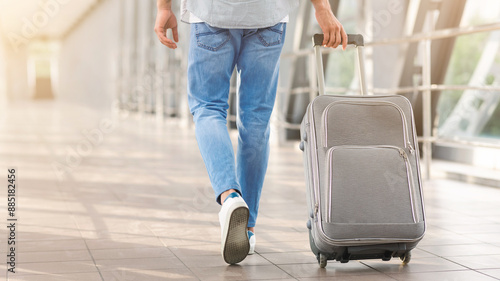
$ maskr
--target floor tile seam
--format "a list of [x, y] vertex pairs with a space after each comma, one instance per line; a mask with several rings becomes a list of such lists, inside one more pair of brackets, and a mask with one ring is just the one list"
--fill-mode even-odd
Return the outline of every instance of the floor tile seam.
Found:
[[[498, 243], [490, 242], [483, 242], [480, 244], [485, 244], [490, 246], [494, 246], [494, 248], [499, 248], [500, 250], [500, 240]], [[500, 255], [500, 252], [497, 254], [495, 255]]]
[[[103, 248], [97, 247], [99, 248], [89, 247], [89, 249], [94, 250], [112, 250], [114, 249], [119, 250], [134, 249], [141, 248], [139, 247], [112, 247], [108, 248], [108, 247]], [[86, 241], [91, 241], [94, 239], [83, 239]]]
[[[480, 242], [481, 243], [476, 243], [456, 244], [436, 245], [420, 245], [415, 249], [418, 249], [427, 253], [433, 255], [437, 257], [444, 258], [460, 257], [475, 256], [473, 255], [466, 255], [450, 256], [446, 257], [430, 252], [429, 251], [422, 248], [422, 246], [425, 247], [431, 247], [438, 246], [442, 247], [451, 246], [460, 246], [465, 245], [472, 246], [476, 245], [481, 244], [492, 246], [499, 249], [500, 250], [500, 246], [494, 243]], [[482, 254], [482, 256], [496, 256], [500, 255], [500, 252], [499, 253], [493, 254]]]
[[31, 277], [38, 276], [54, 276], [61, 277], [61, 275], [65, 275], [80, 274], [92, 274], [97, 272], [71, 272], [69, 273], [57, 273], [39, 274], [27, 274], [21, 275], [26, 277], [27, 276]]
[[175, 256], [180, 259], [185, 259], [193, 256], [200, 257], [208, 257], [221, 256], [221, 254], [219, 253], [217, 254], [209, 254], [205, 255], [201, 254], [203, 255], [196, 254], [186, 255], [182, 255], [176, 254]]
[[[46, 276], [62, 274], [73, 274], [92, 273], [98, 273], [98, 271], [73, 271], [69, 272], [49, 273], [42, 274], [40, 273], [36, 273], [28, 272], [30, 273], [16, 272], [15, 274], [19, 276], [30, 276], [37, 275]], [[21, 268], [22, 270], [22, 267]]]
[[89, 254], [95, 267], [99, 274], [99, 277], [100, 275], [102, 281], [106, 281], [105, 280], [101, 272], [101, 271], [97, 265], [96, 261], [92, 253], [92, 252], [88, 246], [87, 242], [84, 238], [83, 241], [84, 239], [84, 243]]
[[[92, 238], [82, 237], [82, 239], [87, 240], [105, 240], [116, 241], [127, 240], [143, 238], [156, 238], [156, 236], [152, 235], [153, 236], [149, 236], [142, 234], [127, 233], [121, 232], [111, 232], [95, 230], [83, 230], [79, 229], [82, 231], [87, 232], [105, 233], [109, 237], [97, 238], [96, 239]], [[130, 237], [122, 238], [112, 238], [108, 235], [130, 235]], [[120, 240], [115, 240], [118, 239]]]
[[[422, 251], [428, 252], [428, 251], [423, 249], [425, 246], [425, 248], [430, 247], [439, 247], [458, 246], [474, 246], [481, 245], [494, 246], [494, 248], [499, 248], [500, 250], [500, 246], [499, 246], [493, 242], [480, 242], [478, 243], [463, 243], [451, 244], [427, 245], [418, 245], [417, 248], [418, 249]], [[500, 251], [499, 253], [496, 255], [500, 255]]]
[[171, 253], [182, 263], [184, 267], [188, 269], [190, 273], [200, 281], [202, 280], [191, 268], [187, 266], [183, 260], [177, 255], [163, 242], [161, 238], [159, 238], [153, 230], [147, 225], [146, 224], [146, 228], [148, 228], [152, 233], [156, 235], [156, 237], [165, 248]]
[[[490, 277], [497, 280], [500, 280], [500, 278], [490, 275], [488, 275], [488, 274], [484, 272], [479, 271], [477, 272], [487, 276], [488, 277]], [[479, 269], [485, 271], [492, 270], [490, 269], [485, 269], [487, 270]]]
[[[394, 280], [398, 280], [394, 278], [387, 273], [385, 272], [383, 272], [367, 264], [360, 260], [356, 261], [363, 265], [368, 267], [368, 268], [372, 269], [376, 272], [380, 273], [380, 274], [384, 275], [384, 276]], [[358, 276], [362, 276], [364, 275], [360, 275]]]
[[[274, 264], [270, 262], [269, 264], [249, 264], [243, 265], [237, 264], [237, 266], [246, 267], [259, 267], [274, 266], [278, 267], [282, 270], [284, 271], [279, 265], [275, 264]], [[200, 268], [209, 269], [219, 267], [225, 267], [223, 266], [225, 265], [202, 266], [196, 266], [193, 268]], [[282, 265], [299, 265], [297, 264], [279, 264]], [[231, 265], [227, 264], [225, 266], [230, 266]], [[222, 260], [222, 257], [221, 258]]]
[[[293, 253], [291, 252], [298, 253], [302, 253], [307, 254], [312, 257], [315, 257], [314, 253], [310, 250], [304, 249], [305, 250], [290, 251], [280, 252], [276, 252], [276, 254], [281, 253]], [[270, 254], [268, 253], [263, 253], [259, 251], [259, 254]]]
[[[47, 250], [49, 249], [35, 250], [23, 250], [17, 251], [21, 254], [25, 254], [38, 253], [42, 252], [45, 253], [64, 252], [72, 252], [81, 251], [85, 251], [88, 249], [84, 248], [80, 248], [70, 249], [63, 248], [65, 249]], [[18, 244], [21, 245], [23, 244]], [[24, 247], [19, 247], [22, 248]]]
[[384, 275], [384, 276], [394, 280], [397, 280], [386, 273], [379, 270], [378, 269], [371, 266], [365, 263], [361, 260], [357, 260], [357, 262], [381, 274]]
[[[150, 229], [153, 233], [155, 237], [157, 237], [161, 239], [180, 239], [186, 237], [199, 237], [199, 235], [194, 233], [187, 233], [187, 236], [182, 234], [186, 234], [181, 231], [185, 230], [181, 230], [178, 232], [168, 234], [165, 235], [169, 235], [171, 236], [166, 236], [163, 234], [155, 232], [154, 231], [153, 229]], [[204, 230], [208, 230], [213, 231], [216, 227], [218, 228], [221, 226], [217, 226], [210, 224], [208, 224], [203, 227], [193, 227], [192, 229], [199, 231], [198, 233]], [[190, 223], [186, 225], [178, 226], [180, 225], [175, 225], [175, 227], [189, 227], [189, 224], [191, 224], [198, 223], [202, 221], [191, 221], [191, 223]], [[154, 223], [163, 223], [168, 224], [168, 222], [158, 221], [154, 221]], [[180, 237], [172, 237], [172, 235], [182, 236]], [[157, 231], [163, 231], [166, 229], [160, 229]], [[207, 243], [209, 242], [211, 241], [207, 241]], [[217, 242], [213, 242], [211, 243], [215, 243]], [[215, 233], [214, 236], [215, 238]]]
[[[71, 187], [63, 192], [63, 198], [65, 201], [67, 207], [67, 211], [71, 218], [73, 222], [76, 226], [80, 235], [80, 237], [83, 241], [85, 245], [91, 256], [92, 256], [89, 249], [88, 245], [86, 242], [82, 232], [82, 229], [76, 218], [77, 213], [71, 208], [69, 208], [69, 202], [72, 202], [66, 199], [70, 198], [69, 197], [69, 193], [73, 194], [75, 197], [73, 198], [78, 198], [75, 186], [72, 184], [70, 184]], [[67, 176], [66, 182], [71, 183], [75, 183], [75, 179], [71, 173], [65, 176]], [[57, 184], [58, 188], [62, 190], [62, 184]], [[86, 212], [84, 213], [88, 214], [88, 208], [86, 208]], [[104, 280], [102, 276], [99, 271], [100, 276]], [[63, 182], [64, 181], [59, 181], [59, 183]]]
[[[102, 274], [111, 273], [115, 273], [121, 271], [127, 270], [132, 273], [136, 273], [138, 271], [145, 271], [149, 270], [153, 271], [157, 271], [180, 270], [190, 270], [184, 267], [167, 267], [159, 265], [157, 266], [131, 267], [133, 266], [124, 267], [123, 265], [112, 265], [104, 266], [106, 265], [101, 265], [102, 269], [101, 267]], [[193, 277], [199, 278], [197, 277], [193, 275]]]
[[[57, 240], [51, 239], [42, 239], [44, 240], [36, 239], [30, 239], [28, 240], [24, 239], [20, 239], [17, 241], [28, 242], [50, 242], [54, 241], [58, 242], [62, 241], [81, 240], [112, 240], [108, 238], [102, 239], [96, 238], [98, 239], [81, 237], [81, 238], [74, 239], [76, 238], [62, 238]], [[134, 238], [130, 238], [130, 239], [141, 238], [154, 238], [154, 236], [138, 235], [138, 236]], [[112, 241], [116, 241], [118, 240], [114, 240]]]
[[[218, 241], [210, 241], [202, 240], [200, 239], [196, 240], [193, 238], [200, 237], [199, 235], [188, 236], [180, 237], [174, 237], [168, 236], [156, 235], [157, 238], [161, 240], [163, 239], [180, 240], [178, 239], [187, 240], [191, 240], [190, 243], [199, 243], [201, 242], [207, 245], [220, 245], [220, 242]], [[187, 244], [181, 246], [188, 246], [186, 247], [193, 246], [199, 246], [199, 244]], [[217, 239], [219, 239], [220, 233], [217, 234]], [[203, 230], [205, 228], [202, 228], [199, 230]], [[216, 237], [215, 234], [214, 237]]]
[[[373, 275], [373, 273], [362, 273], [364, 274], [353, 272], [351, 272], [347, 275], [349, 276], [353, 276], [362, 277], [370, 275]], [[389, 277], [391, 279], [397, 280], [395, 279], [383, 272], [377, 271], [376, 269], [372, 268], [377, 272], [383, 275], [385, 275], [385, 277]], [[293, 277], [296, 278], [312, 278], [323, 277], [321, 276], [311, 276], [307, 277]], [[371, 268], [371, 267], [363, 263], [362, 264], [368, 267], [369, 268]], [[331, 277], [333, 278], [335, 276], [323, 276], [326, 277]], [[297, 265], [295, 264], [285, 264], [288, 265]], [[318, 267], [319, 269], [319, 265], [318, 263]], [[358, 262], [361, 263], [359, 260]], [[355, 261], [350, 261], [353, 262]], [[339, 264], [341, 263], [336, 263]], [[328, 268], [328, 265], [327, 266]]]
[[[86, 249], [72, 249], [70, 250], [55, 250], [49, 251], [45, 250], [33, 251], [19, 251], [20, 256], [22, 256], [24, 254], [43, 253], [50, 253], [52, 254], [56, 252], [63, 252], [80, 251], [86, 251]], [[0, 252], [0, 253], [4, 253], [2, 252]], [[5, 253], [7, 253], [6, 251]], [[89, 259], [88, 261], [90, 261]]]
[[492, 244], [490, 243], [477, 240], [479, 241], [476, 243], [459, 243], [441, 244], [443, 243], [437, 244], [419, 244], [417, 248], [420, 249], [421, 249], [424, 247], [432, 247], [437, 246], [441, 247], [450, 246], [470, 245], [487, 244]]
[[[208, 245], [219, 245], [220, 247], [220, 242], [205, 241], [201, 240], [195, 240], [199, 242], [198, 243], [202, 242], [204, 244], [188, 244], [167, 246], [170, 247], [176, 247], [180, 246], [185, 247], [192, 247]], [[160, 236], [155, 236], [158, 237], [160, 240], [165, 239], [169, 239], [174, 240], [185, 239], [183, 238], [176, 238]], [[195, 243], [197, 242], [193, 242], [191, 243]]]
[[268, 251], [263, 252], [259, 251], [259, 254], [269, 255], [270, 254], [277, 254], [294, 253], [302, 253], [305, 251], [297, 250], [293, 250], [289, 251], [274, 251], [266, 252]]
[[38, 239], [32, 240], [27, 240], [23, 239], [17, 240], [25, 243], [37, 243], [37, 245], [40, 245], [40, 243], [47, 243], [63, 244], [68, 242], [69, 241], [80, 241], [84, 240], [83, 238], [79, 237], [75, 238], [61, 239], [46, 239], [42, 240]]
[[[280, 240], [265, 242], [260, 240], [263, 240], [261, 239], [260, 238], [259, 243], [265, 244], [269, 243], [269, 244], [273, 243], [271, 244], [281, 243], [279, 244], [284, 243], [298, 243], [305, 242], [303, 243], [308, 244], [308, 242], [306, 242], [303, 240]], [[306, 236], [304, 237], [307, 237], [307, 233]]]
[[[459, 264], [456, 264], [464, 268], [463, 269], [459, 269], [441, 270], [418, 271], [408, 272], [394, 272], [386, 271], [388, 272], [383, 272], [363, 262], [360, 262], [367, 266], [381, 273], [386, 275], [389, 274], [409, 274], [428, 273], [447, 272], [451, 272], [470, 271], [475, 271], [470, 269]], [[410, 265], [405, 265], [407, 266], [411, 266], [411, 262], [410, 261]]]
[[449, 273], [454, 272], [452, 273], [467, 272], [475, 272], [486, 276], [492, 278], [500, 280], [499, 278], [491, 276], [475, 270], [467, 269], [462, 269], [458, 270], [452, 270], [432, 271], [428, 271], [408, 272], [394, 272], [389, 274], [394, 275], [398, 275], [419, 274], [423, 274], [430, 273], [428, 274], [435, 273]]
[[484, 270], [486, 271], [493, 270], [500, 270], [500, 266], [496, 267], [490, 268], [478, 268], [472, 269], [478, 271]]
[[381, 273], [385, 275], [384, 276], [394, 280], [398, 280], [397, 279], [387, 274], [383, 273]]
[[281, 270], [281, 271], [285, 273], [293, 279], [298, 280], [299, 280], [299, 279], [293, 276], [278, 265], [273, 262], [260, 254], [261, 253], [255, 252], [255, 254], [259, 256], [268, 262], [272, 265], [276, 267]]
[[477, 270], [472, 270], [475, 271], [477, 273], [478, 273], [487, 277], [494, 278], [492, 279], [500, 280], [500, 278], [489, 275], [488, 274]]
[[[421, 248], [422, 246], [423, 245], [418, 245], [414, 248], [419, 250], [435, 256], [438, 256], [426, 250]], [[429, 245], [432, 246], [434, 245]]]
[[90, 259], [84, 259], [66, 260], [62, 260], [44, 261], [23, 261], [21, 258], [20, 263], [23, 264], [32, 264], [49, 263], [63, 263], [80, 262], [92, 262], [92, 260]]
[[[74, 188], [70, 188], [69, 190], [63, 188], [62, 183], [64, 180], [59, 179], [59, 181], [55, 180], [54, 182], [57, 190], [62, 199], [65, 210], [71, 214], [71, 218], [77, 227], [81, 239], [82, 235], [78, 225], [74, 219], [73, 212], [69, 205], [70, 200], [68, 200], [70, 191], [71, 193], [75, 193], [70, 190]], [[37, 137], [49, 152], [47, 159], [51, 159], [53, 164], [58, 159], [56, 154], [54, 150], [49, 141], [47, 141], [45, 136], [41, 133], [36, 132]], [[65, 175], [73, 182], [75, 181], [70, 173], [69, 175]]]
[[[474, 257], [478, 255], [466, 254], [461, 255], [445, 256], [441, 255], [433, 254], [434, 255], [438, 258], [446, 259], [451, 258], [457, 258]], [[498, 254], [481, 254], [481, 256], [499, 256], [500, 254], [500, 253], [496, 253]], [[417, 259], [424, 259], [422, 258], [414, 258]], [[432, 254], [431, 252], [430, 254]]]
[[[53, 226], [49, 227], [45, 227], [38, 225], [24, 225], [23, 223], [23, 228], [26, 227], [26, 226], [33, 227], [38, 227], [46, 229], [53, 229], [65, 231], [71, 232], [70, 231], [80, 232], [79, 230], [74, 228], [58, 227]], [[57, 235], [61, 234], [61, 233], [41, 233], [40, 231], [36, 232], [28, 232], [24, 229], [23, 229], [24, 233], [40, 234], [49, 236], [50, 235], [54, 236]], [[69, 239], [63, 239], [65, 240], [69, 240], [72, 238], [67, 238]], [[60, 238], [58, 239], [52, 239], [55, 240], [61, 240]]]
[[[86, 247], [70, 249], [58, 249], [50, 250], [46, 249], [42, 250], [21, 250], [20, 253], [25, 253], [44, 252], [48, 252], [69, 251], [83, 251], [89, 249], [92, 251], [95, 250], [117, 250], [136, 249], [141, 247], [122, 247], [102, 248], [98, 248], [88, 247], [88, 245], [86, 245]], [[60, 240], [34, 240], [32, 241], [21, 241], [24, 242], [40, 242], [53, 241], [57, 242]], [[91, 241], [94, 239], [67, 239], [70, 240], [80, 240], [84, 242], [85, 244], [87, 241]], [[150, 248], [155, 248], [153, 247], [147, 247]]]
[[288, 266], [300, 265], [307, 264], [317, 264], [317, 262], [288, 262], [284, 263], [272, 263], [273, 265]]
[[155, 249], [158, 250], [167, 248], [163, 245], [160, 245], [156, 246], [141, 247], [131, 248], [114, 248], [96, 249], [91, 249], [92, 251], [109, 250], [134, 250], [136, 249], [147, 250]]
[[[75, 221], [77, 225], [80, 232], [82, 235], [82, 239], [83, 237], [83, 233], [81, 233], [82, 232], [90, 232], [88, 231], [99, 232], [104, 233], [109, 235], [114, 234], [135, 235], [137, 236], [132, 238], [147, 237], [157, 237], [154, 233], [148, 234], [147, 233], [137, 234], [124, 232], [116, 231], [106, 231], [110, 228], [106, 227], [101, 228], [103, 229], [94, 229], [94, 230], [82, 228], [85, 227], [80, 225]], [[110, 216], [106, 215], [107, 220], [108, 219], [116, 219], [117, 217], [115, 216]], [[130, 221], [135, 221], [136, 217], [128, 217], [127, 220]], [[99, 240], [108, 239], [113, 239], [111, 238], [103, 238]], [[141, 218], [137, 217], [137, 220], [138, 221], [143, 218]], [[142, 222], [141, 225], [137, 225], [140, 226], [145, 225]], [[117, 218], [123, 219], [121, 216]], [[120, 223], [115, 223], [118, 224]]]
[[175, 258], [179, 259], [179, 258], [173, 255], [171, 256], [156, 256], [140, 257], [130, 258], [132, 257], [122, 258], [95, 258], [95, 261], [99, 262], [108, 261], [121, 260], [123, 261], [141, 259], [139, 260], [150, 259], [154, 259], [156, 260], [164, 258], [166, 259], [171, 258]]
[[[500, 269], [500, 266], [496, 268], [476, 268], [476, 269], [462, 264], [458, 262], [448, 259], [452, 257], [447, 258], [443, 257], [442, 258], [448, 261], [463, 267], [467, 269], [469, 271], [474, 271], [482, 274], [483, 273], [479, 271], [482, 270], [489, 270]], [[488, 276], [491, 277], [493, 276]]]

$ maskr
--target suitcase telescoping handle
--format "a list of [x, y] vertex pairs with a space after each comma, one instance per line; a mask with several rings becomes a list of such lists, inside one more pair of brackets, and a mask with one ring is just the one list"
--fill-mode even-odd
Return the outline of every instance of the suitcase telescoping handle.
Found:
[[[354, 45], [357, 50], [358, 69], [359, 79], [360, 83], [361, 95], [366, 95], [367, 91], [366, 90], [365, 65], [364, 60], [364, 40], [362, 34], [348, 34], [348, 45]], [[313, 44], [316, 62], [316, 71], [318, 79], [318, 87], [320, 96], [325, 94], [325, 86], [323, 66], [322, 56], [321, 51], [322, 43], [324, 38], [324, 34], [315, 34], [312, 39], [313, 39]]]

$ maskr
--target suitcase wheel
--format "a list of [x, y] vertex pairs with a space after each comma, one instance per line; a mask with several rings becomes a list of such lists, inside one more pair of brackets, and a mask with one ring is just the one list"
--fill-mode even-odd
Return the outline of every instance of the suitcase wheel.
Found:
[[320, 252], [318, 261], [320, 268], [325, 268], [327, 264], [327, 256], [321, 253]]
[[402, 256], [400, 258], [402, 261], [403, 265], [407, 265], [410, 262], [411, 258], [411, 252], [409, 252], [411, 251], [407, 252]]

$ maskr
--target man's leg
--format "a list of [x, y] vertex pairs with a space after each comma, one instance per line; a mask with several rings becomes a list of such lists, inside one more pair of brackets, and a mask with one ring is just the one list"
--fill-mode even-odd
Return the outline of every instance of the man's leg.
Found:
[[238, 46], [234, 46], [229, 30], [213, 28], [203, 23], [192, 24], [191, 38], [188, 63], [188, 96], [189, 106], [194, 118], [196, 137], [200, 151], [206, 166], [217, 201], [221, 204], [219, 196], [226, 190], [234, 189], [240, 192], [240, 188], [235, 175], [234, 152], [227, 128], [226, 122], [230, 81], [234, 66]]
[[[224, 260], [229, 264], [237, 263], [244, 259], [248, 253], [249, 245], [246, 228], [248, 222], [249, 212], [247, 205], [238, 194], [241, 194], [240, 187], [237, 181], [233, 147], [227, 129], [226, 122], [230, 81], [239, 47], [241, 36], [234, 36], [233, 31], [211, 27], [203, 23], [191, 25], [192, 29], [188, 65], [188, 98], [190, 110], [194, 117], [196, 138], [218, 202], [223, 205], [219, 214], [219, 218], [221, 225], [221, 250]], [[226, 194], [232, 190], [238, 191], [231, 194]], [[221, 195], [227, 196], [225, 202]]]
[[248, 205], [250, 212], [248, 227], [254, 229], [258, 211], [260, 196], [267, 168], [269, 152], [270, 118], [274, 105], [277, 89], [279, 70], [279, 59], [285, 37], [286, 23], [280, 23], [272, 27], [249, 31], [243, 37], [240, 54], [237, 61], [237, 69], [240, 77], [238, 117], [237, 122], [239, 133], [237, 156], [237, 174], [243, 197]]

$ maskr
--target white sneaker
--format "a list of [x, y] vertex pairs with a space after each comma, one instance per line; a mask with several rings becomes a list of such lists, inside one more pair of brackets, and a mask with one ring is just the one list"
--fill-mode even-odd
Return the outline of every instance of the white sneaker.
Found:
[[250, 248], [248, 254], [249, 255], [251, 255], [255, 253], [256, 238], [255, 234], [251, 231], [246, 232], [248, 233]]
[[241, 262], [248, 255], [250, 247], [247, 231], [247, 227], [249, 216], [249, 210], [247, 205], [244, 200], [240, 197], [238, 193], [233, 192], [225, 200], [219, 213], [219, 219], [221, 226], [221, 250], [224, 261], [229, 264], [235, 264]]

